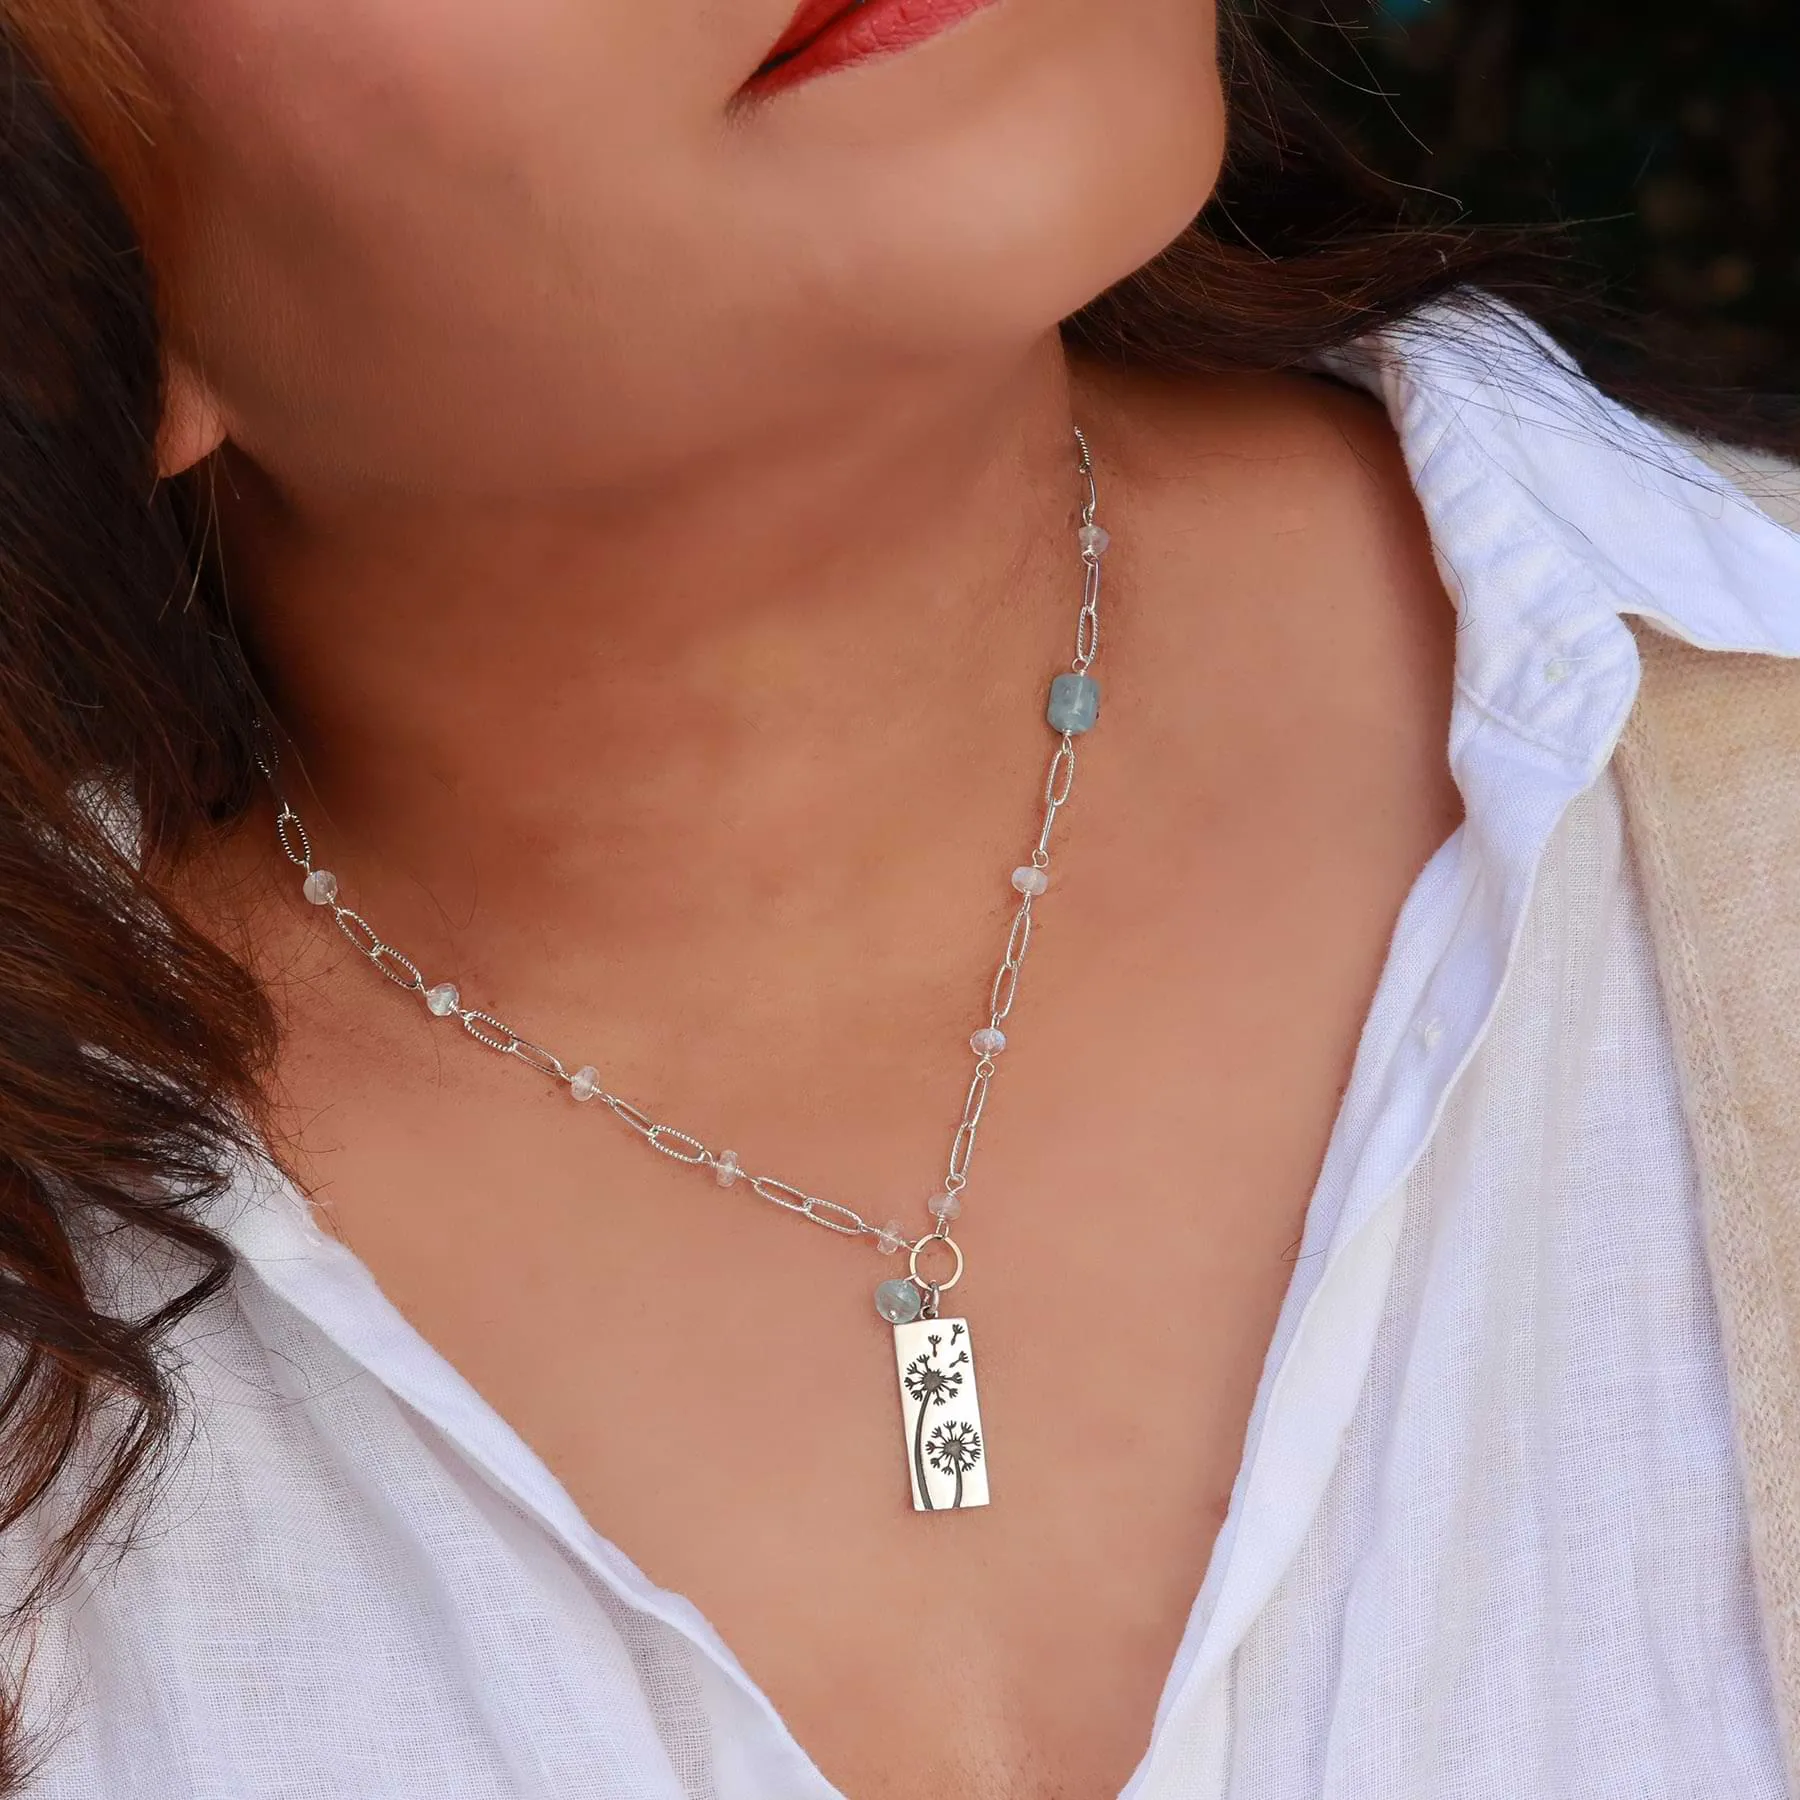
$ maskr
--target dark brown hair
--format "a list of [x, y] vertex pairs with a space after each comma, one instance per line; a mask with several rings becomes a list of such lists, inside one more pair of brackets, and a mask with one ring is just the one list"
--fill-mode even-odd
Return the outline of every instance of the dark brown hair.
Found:
[[[129, 802], [136, 801], [150, 839], [168, 845], [243, 794], [247, 725], [235, 651], [193, 583], [190, 530], [176, 494], [155, 484], [151, 441], [159, 410], [158, 329], [144, 263], [122, 205], [11, 36], [0, 31], [0, 83], [7, 95], [0, 158], [0, 1337], [0, 1531], [29, 1524], [44, 1540], [33, 1578], [6, 1601], [15, 1638], [169, 1436], [172, 1384], [157, 1352], [171, 1327], [226, 1280], [230, 1257], [194, 1212], [220, 1186], [273, 1038], [269, 1009], [248, 974], [184, 923], [131, 852]], [[121, 1316], [97, 1289], [84, 1250], [95, 1237], [124, 1228], [187, 1269], [171, 1295], [138, 1316]], [[17, 1693], [0, 1699], [0, 1793], [23, 1780]]]
[[[0, 0], [0, 83], [8, 97], [0, 141], [0, 1528], [39, 1531], [45, 1546], [10, 1615], [18, 1633], [150, 1470], [174, 1419], [169, 1331], [229, 1278], [230, 1254], [200, 1218], [251, 1137], [274, 1035], [270, 1009], [248, 972], [185, 923], [158, 878], [182, 846], [248, 803], [257, 691], [196, 534], [193, 482], [157, 483], [152, 446], [160, 409], [159, 336], [151, 273], [131, 218], [130, 60], [73, 0]], [[1176, 247], [1071, 320], [1067, 335], [1088, 352], [1169, 370], [1281, 369], [1476, 285], [1542, 313], [1561, 304], [1555, 246], [1543, 238], [1411, 221], [1396, 191], [1356, 165], [1233, 14], [1223, 27], [1234, 131], [1219, 197]], [[158, 1305], [131, 1310], [98, 1286], [90, 1244], [123, 1233], [184, 1272]], [[17, 1694], [0, 1701], [0, 1794], [23, 1781]]]

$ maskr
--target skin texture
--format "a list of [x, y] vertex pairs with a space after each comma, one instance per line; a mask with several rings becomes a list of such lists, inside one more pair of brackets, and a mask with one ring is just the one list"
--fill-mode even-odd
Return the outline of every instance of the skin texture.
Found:
[[930, 43], [746, 104], [737, 91], [787, 24], [787, 0], [668, 6], [588, 0], [136, 0], [119, 18], [160, 108], [144, 214], [172, 322], [168, 468], [211, 453], [237, 614], [275, 674], [322, 860], [355, 904], [428, 970], [707, 1140], [878, 1217], [926, 1218], [1048, 754], [1043, 684], [1068, 655], [1076, 590], [1070, 417], [1091, 429], [1111, 530], [1104, 720], [1083, 761], [961, 1225], [998, 1503], [987, 1513], [919, 1520], [906, 1508], [889, 1343], [868, 1295], [890, 1264], [666, 1162], [396, 998], [300, 905], [261, 816], [192, 860], [189, 903], [266, 974], [288, 1025], [276, 1090], [282, 1154], [405, 1312], [523, 1434], [607, 1535], [711, 1617], [833, 1782], [863, 1800], [927, 1791], [1091, 1800], [1117, 1792], [1135, 1766], [1232, 1485], [1254, 1385], [1385, 941], [1409, 882], [1458, 816], [1444, 761], [1452, 620], [1391, 433], [1369, 403], [1309, 379], [1168, 384], [1066, 367], [1054, 322], [1172, 238], [1209, 192], [1223, 140], [1210, 13], [1192, 0], [1003, 0]]

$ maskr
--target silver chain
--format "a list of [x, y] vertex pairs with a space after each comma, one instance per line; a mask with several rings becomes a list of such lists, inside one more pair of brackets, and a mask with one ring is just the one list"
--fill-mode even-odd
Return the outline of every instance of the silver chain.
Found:
[[[416, 962], [385, 940], [360, 913], [340, 901], [337, 877], [315, 865], [308, 828], [280, 787], [273, 746], [256, 759], [277, 800], [276, 832], [284, 855], [303, 873], [306, 900], [330, 911], [340, 932], [389, 982], [422, 999], [433, 1016], [456, 1019], [471, 1039], [568, 1087], [578, 1101], [598, 1101], [653, 1149], [679, 1162], [708, 1168], [722, 1187], [742, 1181], [760, 1198], [839, 1235], [874, 1238], [883, 1252], [909, 1251], [916, 1281], [919, 1251], [933, 1239], [949, 1240], [967, 1182], [980, 1126], [1032, 933], [1034, 903], [1046, 887], [1053, 828], [1073, 789], [1078, 726], [1060, 730], [1044, 783], [1042, 824], [1028, 862], [1013, 872], [1019, 899], [989, 995], [988, 1020], [969, 1040], [976, 1062], [952, 1145], [942, 1193], [929, 1203], [936, 1220], [932, 1231], [908, 1239], [897, 1221], [874, 1225], [852, 1208], [742, 1167], [731, 1150], [713, 1151], [695, 1136], [654, 1118], [602, 1085], [592, 1065], [571, 1070], [555, 1052], [525, 1037], [494, 1014], [465, 1006], [452, 983], [428, 984]], [[1077, 427], [1078, 472], [1085, 486], [1078, 536], [1084, 575], [1071, 675], [1086, 678], [1098, 655], [1101, 560], [1109, 540], [1097, 524], [1098, 496], [1087, 439]], [[962, 1266], [961, 1250], [953, 1246], [958, 1276]]]

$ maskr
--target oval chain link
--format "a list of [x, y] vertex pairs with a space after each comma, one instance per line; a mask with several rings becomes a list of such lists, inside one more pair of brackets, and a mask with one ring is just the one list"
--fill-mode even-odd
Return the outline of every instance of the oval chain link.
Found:
[[[719, 1171], [730, 1161], [732, 1184], [740, 1178], [760, 1199], [840, 1235], [875, 1238], [890, 1248], [890, 1228], [874, 1225], [849, 1206], [814, 1195], [773, 1177], [750, 1174], [691, 1134], [655, 1120], [624, 1098], [591, 1086], [584, 1097], [596, 1099], [658, 1152], [678, 1162]], [[458, 1005], [449, 1012], [473, 1040], [567, 1086], [574, 1080], [562, 1059], [489, 1013]], [[994, 1053], [980, 1050], [953, 1140], [943, 1187], [946, 1195], [956, 1197], [967, 1185], [979, 1128], [996, 1068]], [[429, 991], [419, 967], [401, 951], [385, 942], [362, 915], [332, 899], [328, 903], [338, 930], [390, 982], [422, 997]], [[1005, 951], [990, 991], [989, 1029], [996, 1032], [1011, 1013], [1032, 932], [1033, 895], [1025, 892], [1013, 914]], [[1029, 865], [1040, 872], [1048, 866], [1053, 824], [1072, 794], [1076, 762], [1073, 734], [1064, 730], [1050, 759], [1043, 790], [1044, 817]], [[265, 741], [254, 760], [278, 798], [275, 831], [286, 859], [309, 876], [315, 872], [313, 847], [303, 820], [279, 789], [274, 745]], [[1100, 551], [1083, 549], [1083, 597], [1077, 618], [1073, 673], [1085, 676], [1099, 653]], [[1079, 516], [1084, 527], [1096, 524], [1098, 496], [1087, 439], [1077, 428], [1078, 470], [1086, 489]], [[951, 1218], [939, 1215], [931, 1232], [895, 1244], [915, 1257], [931, 1239], [951, 1240]]]
[[387, 979], [408, 992], [422, 992], [424, 988], [423, 977], [415, 964], [401, 952], [383, 942], [378, 942], [375, 948], [367, 953], [370, 960]]
[[290, 862], [310, 873], [312, 866], [312, 854], [309, 836], [300, 818], [287, 803], [283, 801], [276, 820], [276, 830], [283, 851]]

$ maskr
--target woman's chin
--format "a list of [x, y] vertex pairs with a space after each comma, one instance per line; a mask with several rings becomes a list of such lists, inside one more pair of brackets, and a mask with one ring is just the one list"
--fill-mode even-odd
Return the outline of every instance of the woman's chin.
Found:
[[[1158, 254], [1190, 224], [1213, 192], [1225, 152], [1224, 108], [1211, 36], [1186, 27], [1147, 57], [1144, 38], [1107, 29], [1075, 36], [1085, 55], [1046, 32], [1018, 32], [1026, 50], [995, 70], [982, 62], [1039, 9], [1038, 0], [1007, 0], [913, 53], [806, 84], [756, 122], [743, 221], [761, 243], [789, 241], [834, 289], [831, 313], [871, 344], [927, 354], [934, 344], [973, 346], [1046, 329]], [[1158, 10], [1142, 2], [1121, 9], [1134, 14]]]

